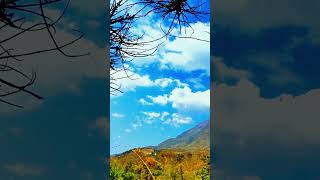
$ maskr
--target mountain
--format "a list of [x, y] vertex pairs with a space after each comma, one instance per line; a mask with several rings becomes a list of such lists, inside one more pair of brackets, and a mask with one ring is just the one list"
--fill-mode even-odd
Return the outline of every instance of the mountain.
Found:
[[188, 149], [186, 150], [198, 149], [209, 148], [210, 146], [210, 121], [208, 120], [202, 122], [194, 127], [186, 131], [179, 135], [175, 138], [171, 138], [159, 144], [156, 148], [157, 150], [166, 149]]
[[160, 180], [165, 179], [209, 179], [210, 171], [210, 150], [209, 148], [210, 144], [209, 139], [210, 125], [209, 121], [205, 121], [184, 132], [175, 138], [168, 139], [157, 146], [151, 146], [132, 149], [117, 155], [111, 156], [110, 159], [110, 179], [152, 179], [152, 177]]

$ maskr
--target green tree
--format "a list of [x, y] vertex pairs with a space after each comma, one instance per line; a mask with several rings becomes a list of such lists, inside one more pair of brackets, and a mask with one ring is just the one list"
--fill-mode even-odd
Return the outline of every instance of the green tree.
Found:
[[120, 168], [116, 166], [111, 166], [110, 169], [110, 179], [113, 180], [123, 180], [122, 176], [123, 176], [124, 171]]
[[133, 172], [126, 172], [122, 175], [123, 179], [124, 180], [136, 180], [137, 178], [135, 173]]
[[210, 158], [209, 156], [205, 156], [201, 158], [204, 163], [205, 163], [204, 167], [198, 171], [197, 170], [197, 174], [200, 178], [201, 177], [202, 180], [210, 180]]

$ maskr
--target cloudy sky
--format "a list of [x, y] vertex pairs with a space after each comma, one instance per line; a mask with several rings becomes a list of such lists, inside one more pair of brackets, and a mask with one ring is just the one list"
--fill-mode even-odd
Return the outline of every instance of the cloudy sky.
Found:
[[[154, 56], [145, 58], [136, 58], [131, 65], [134, 80], [126, 79], [119, 81], [122, 87], [123, 94], [118, 94], [111, 97], [110, 106], [111, 106], [110, 119], [111, 124], [110, 147], [111, 154], [120, 153], [135, 147], [141, 147], [153, 145], [157, 145], [161, 142], [169, 138], [175, 137], [184, 131], [192, 127], [201, 122], [209, 119], [210, 98], [210, 43], [208, 42], [191, 39], [170, 37], [170, 38], [161, 40], [161, 45]], [[150, 16], [137, 22], [134, 31], [138, 33], [145, 32], [144, 41], [164, 35], [159, 25], [161, 24], [163, 28], [169, 27], [169, 22], [163, 22], [161, 17], [152, 13]], [[180, 36], [190, 36], [204, 40], [210, 41], [210, 21], [209, 14], [200, 21], [194, 20], [191, 24], [192, 28], [186, 26], [186, 35], [184, 31]], [[201, 10], [209, 12], [209, 5], [207, 1], [206, 5]], [[172, 31], [176, 36], [179, 32], [179, 28], [177, 27]]]
[[213, 96], [213, 106], [216, 126], [214, 142], [216, 146], [216, 179], [241, 180], [247, 179], [262, 180], [277, 179], [281, 180], [316, 179], [320, 177], [318, 163], [320, 159], [319, 152], [320, 148], [319, 120], [320, 84], [319, 63], [320, 53], [319, 30], [320, 26], [317, 20], [319, 1], [311, 0], [305, 1], [271, 0], [244, 0], [234, 1], [226, 0], [224, 1], [215, 1], [213, 9], [215, 22], [214, 27], [215, 36], [213, 37], [212, 56], [213, 67], [211, 68], [214, 85], [211, 90], [215, 92]]
[[[296, 0], [235, 0], [215, 1], [213, 8], [214, 22], [211, 39], [211, 75], [211, 86], [214, 93], [212, 107], [215, 111], [216, 134], [212, 139], [216, 145], [216, 167], [215, 179], [242, 180], [252, 180], [271, 179], [288, 180], [315, 179], [319, 178], [320, 146], [319, 122], [320, 82], [319, 60], [320, 56], [319, 31], [319, 1], [315, 0], [300, 1]], [[108, 102], [105, 92], [106, 88], [105, 64], [105, 41], [104, 37], [105, 1], [73, 0], [66, 17], [59, 26], [58, 32], [60, 40], [71, 39], [75, 36], [70, 30], [75, 27], [86, 33], [85, 38], [72, 48], [72, 51], [90, 51], [91, 55], [72, 62], [57, 54], [44, 54], [40, 56], [26, 59], [21, 66], [29, 72], [36, 69], [39, 74], [33, 89], [45, 97], [45, 101], [39, 102], [23, 96], [13, 97], [24, 105], [26, 109], [18, 110], [0, 104], [0, 179], [102, 179], [104, 171], [103, 158], [109, 155], [107, 145], [109, 139], [105, 136], [108, 119], [106, 118]], [[172, 39], [164, 44], [155, 58], [134, 61], [136, 81], [126, 81], [124, 88], [126, 93], [111, 99], [111, 121], [118, 131], [111, 131], [111, 139], [114, 153], [136, 146], [155, 145], [163, 140], [176, 135], [195, 124], [208, 118], [208, 101], [194, 98], [195, 96], [205, 98], [209, 89], [207, 56], [209, 44], [195, 41], [185, 43], [180, 39]], [[33, 48], [37, 45], [48, 46], [47, 36], [29, 34], [14, 44], [25, 48]], [[149, 34], [157, 34], [156, 29], [150, 23], [156, 24], [156, 18], [143, 22]], [[199, 36], [208, 36], [202, 31], [207, 28], [207, 21], [194, 24], [194, 28], [200, 28]], [[200, 116], [189, 109], [203, 111]], [[57, 14], [56, 9], [50, 9], [53, 16]], [[23, 40], [31, 39], [33, 43]]]

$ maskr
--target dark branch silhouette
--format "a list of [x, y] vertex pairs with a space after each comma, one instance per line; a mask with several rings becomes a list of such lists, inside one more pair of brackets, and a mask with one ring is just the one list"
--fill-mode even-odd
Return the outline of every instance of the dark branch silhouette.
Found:
[[[209, 13], [201, 11], [200, 8], [204, 3], [196, 5], [192, 5], [186, 0], [140, 0], [136, 1], [124, 0], [114, 0], [111, 2], [110, 13], [110, 93], [112, 94], [121, 93], [121, 86], [117, 81], [124, 78], [132, 79], [133, 74], [130, 68], [130, 63], [136, 58], [153, 56], [161, 45], [161, 40], [165, 39], [169, 36], [179, 38], [189, 38], [202, 41], [209, 42], [208, 40], [204, 40], [189, 36], [176, 36], [171, 33], [174, 28], [179, 28], [181, 35], [183, 27], [186, 35], [186, 30], [189, 26], [192, 30], [191, 23], [193, 22], [192, 18], [199, 20]], [[144, 18], [152, 13], [160, 15], [163, 23], [167, 23], [170, 25], [164, 30], [161, 24], [159, 28], [163, 33], [163, 35], [147, 41], [143, 40], [144, 34], [140, 35], [135, 34], [132, 30], [137, 20]], [[124, 76], [120, 76], [118, 75], [124, 72]]]
[[[28, 1], [20, 0], [0, 0], [0, 31], [3, 31], [0, 35], [0, 102], [17, 107], [24, 107], [14, 102], [9, 102], [6, 98], [20, 93], [24, 93], [37, 99], [43, 99], [43, 97], [27, 89], [34, 84], [36, 77], [36, 72], [34, 72], [30, 75], [28, 75], [21, 69], [16, 68], [12, 62], [17, 61], [23, 61], [23, 57], [54, 51], [56, 51], [67, 57], [73, 58], [83, 56], [88, 54], [70, 54], [65, 52], [65, 48], [73, 44], [82, 38], [83, 34], [79, 31], [73, 30], [79, 34], [79, 36], [69, 42], [59, 43], [56, 40], [56, 26], [61, 20], [65, 14], [71, 0], [32, 0]], [[46, 32], [49, 36], [54, 45], [52, 48], [35, 49], [28, 51], [23, 51], [23, 49], [19, 49], [19, 53], [14, 53], [15, 47], [7, 47], [8, 43], [14, 40], [19, 40], [20, 37], [29, 32], [35, 32], [39, 33]], [[55, 5], [61, 4], [65, 4], [63, 9], [58, 17], [54, 19], [50, 18], [45, 12], [45, 8]], [[12, 73], [17, 77], [24, 79], [24, 83], [21, 84], [8, 80], [7, 73]], [[4, 31], [11, 32], [4, 35]]]

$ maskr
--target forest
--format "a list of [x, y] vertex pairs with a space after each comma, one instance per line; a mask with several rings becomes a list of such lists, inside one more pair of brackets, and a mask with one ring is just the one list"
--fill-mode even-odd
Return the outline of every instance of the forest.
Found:
[[153, 180], [155, 179], [160, 180], [210, 180], [210, 152], [209, 148], [195, 150], [191, 151], [175, 149], [170, 149], [156, 150], [152, 148], [138, 148], [126, 152], [116, 156], [111, 157], [110, 162], [110, 180], [136, 180], [140, 179]]

